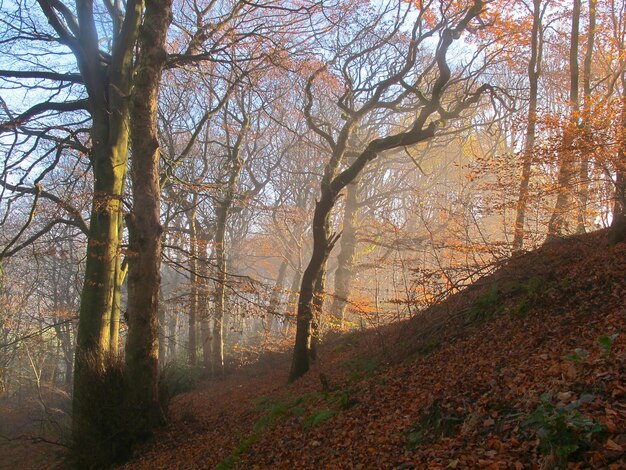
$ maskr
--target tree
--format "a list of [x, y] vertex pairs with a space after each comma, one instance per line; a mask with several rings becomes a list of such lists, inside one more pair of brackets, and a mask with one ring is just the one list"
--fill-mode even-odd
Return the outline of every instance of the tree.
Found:
[[[389, 39], [375, 43], [369, 48], [347, 57], [343, 70], [345, 90], [337, 102], [346, 119], [336, 140], [317, 124], [310, 112], [312, 107], [312, 83], [325, 67], [311, 77], [306, 90], [308, 101], [305, 111], [309, 113], [308, 120], [311, 127], [326, 140], [333, 150], [330, 166], [343, 158], [347, 149], [349, 137], [359, 121], [368, 113], [387, 108], [399, 107], [407, 99], [413, 98], [412, 109], [417, 108], [414, 119], [408, 129], [370, 140], [349, 165], [337, 175], [327, 171], [322, 182], [321, 193], [315, 208], [313, 219], [313, 252], [309, 263], [303, 275], [298, 306], [297, 326], [292, 365], [289, 380], [294, 381], [308, 371], [311, 359], [311, 342], [314, 313], [312, 305], [317, 279], [338, 237], [330, 232], [330, 214], [337, 198], [343, 188], [355, 179], [367, 164], [381, 153], [399, 147], [413, 145], [432, 138], [441, 124], [440, 119], [452, 119], [477, 102], [489, 86], [483, 85], [451, 103], [443, 103], [453, 75], [447, 61], [447, 53], [451, 46], [486, 7], [484, 2], [477, 0], [468, 9], [458, 12], [449, 12], [432, 27], [427, 29], [424, 9], [419, 11], [410, 35], [407, 48], [403, 50], [403, 60], [387, 71], [384, 78], [363, 88], [371, 91], [369, 96], [359, 96], [352, 85], [363, 86], [358, 79], [354, 80], [349, 76], [351, 64], [370, 53], [381, 54]], [[417, 51], [424, 41], [435, 34], [439, 34], [440, 38], [431, 63], [438, 71], [427, 96], [418, 88], [429, 77], [426, 71], [413, 75], [415, 65], [424, 65], [424, 70], [429, 70], [428, 64], [419, 64]], [[362, 104], [357, 108], [349, 107], [357, 103]], [[458, 78], [451, 82], [458, 85]]]
[[543, 50], [543, 19], [548, 4], [547, 0], [542, 4], [541, 0], [533, 0], [532, 7], [531, 55], [528, 64], [529, 97], [528, 112], [524, 146], [522, 153], [522, 167], [514, 230], [513, 251], [519, 251], [523, 248], [525, 216], [532, 162], [535, 146], [539, 84], [539, 80], [541, 73]]
[[579, 93], [579, 66], [578, 61], [579, 39], [579, 28], [581, 8], [581, 0], [573, 0], [572, 22], [570, 42], [569, 68], [570, 74], [569, 105], [570, 110], [569, 121], [564, 127], [562, 146], [560, 154], [557, 190], [557, 199], [548, 226], [547, 242], [553, 240], [567, 233], [567, 228], [570, 222], [570, 215], [574, 207], [573, 188], [573, 179], [575, 167], [575, 154], [574, 141], [579, 121], [580, 104]]

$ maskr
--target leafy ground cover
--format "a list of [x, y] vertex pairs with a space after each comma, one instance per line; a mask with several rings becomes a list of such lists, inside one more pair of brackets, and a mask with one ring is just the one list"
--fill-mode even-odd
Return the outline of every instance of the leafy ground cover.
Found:
[[491, 275], [404, 324], [334, 337], [325, 341], [317, 365], [304, 379], [286, 386], [289, 354], [269, 356], [220, 380], [207, 382], [202, 389], [180, 396], [173, 405], [173, 421], [124, 468], [492, 468], [625, 468], [626, 445], [626, 246], [606, 247], [604, 232], [564, 241], [515, 258]]
[[404, 324], [335, 337], [325, 340], [318, 363], [304, 379], [286, 386], [289, 354], [269, 356], [220, 380], [207, 382], [202, 389], [180, 396], [173, 405], [173, 421], [124, 468], [491, 468], [624, 468], [626, 455], [626, 246], [607, 247], [604, 232], [563, 241], [514, 258], [491, 275]]

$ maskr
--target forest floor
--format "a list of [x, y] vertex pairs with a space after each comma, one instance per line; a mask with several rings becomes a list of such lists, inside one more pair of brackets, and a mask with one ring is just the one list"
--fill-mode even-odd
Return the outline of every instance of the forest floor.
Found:
[[173, 399], [170, 424], [137, 451], [125, 469], [288, 468], [376, 469], [469, 468], [510, 469], [538, 468], [626, 468], [626, 244], [608, 248], [605, 231], [561, 241], [509, 260], [494, 273], [404, 323], [324, 339], [317, 363], [305, 377], [287, 386], [290, 352], [264, 355], [258, 362], [229, 373], [224, 379], [203, 382], [200, 388]]

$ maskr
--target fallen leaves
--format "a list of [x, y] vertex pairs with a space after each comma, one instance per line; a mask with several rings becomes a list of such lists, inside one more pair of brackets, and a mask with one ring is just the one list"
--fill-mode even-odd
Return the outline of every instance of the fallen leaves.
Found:
[[[274, 403], [288, 404], [285, 412], [240, 454], [234, 466], [241, 468], [351, 468], [376, 469], [467, 468], [510, 469], [538, 468], [552, 457], [541, 453], [538, 431], [527, 420], [538, 409], [543, 394], [550, 395], [554, 413], [546, 418], [580, 419], [581, 428], [598, 422], [605, 430], [592, 435], [573, 435], [584, 442], [569, 454], [574, 468], [624, 468], [626, 441], [626, 334], [622, 328], [626, 321], [626, 246], [598, 250], [601, 235], [595, 234], [518, 258], [496, 275], [500, 286], [541, 274], [546, 281], [524, 317], [507, 315], [507, 305], [519, 304], [519, 294], [501, 296], [505, 313], [467, 328], [463, 316], [455, 313], [466, 311], [496, 277], [451, 298], [409, 323], [325, 341], [313, 372], [290, 386], [285, 385], [289, 356], [263, 370], [263, 361], [246, 371], [239, 371], [221, 381], [208, 382], [205, 389], [181, 397], [175, 404], [177, 416], [191, 411], [197, 419], [189, 425], [178, 418], [126, 468], [210, 468], [231, 455], [268, 410], [259, 411], [255, 406], [260, 397], [271, 397]], [[317, 376], [322, 372], [333, 392], [322, 392]], [[439, 346], [420, 354], [420, 348], [432, 343], [436, 333]], [[404, 358], [412, 352], [418, 352], [410, 362]], [[364, 371], [367, 363], [381, 364]]]

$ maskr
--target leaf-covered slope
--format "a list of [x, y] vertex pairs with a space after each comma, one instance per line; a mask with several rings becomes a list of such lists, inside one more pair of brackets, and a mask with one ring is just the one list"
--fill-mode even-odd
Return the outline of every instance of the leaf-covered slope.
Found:
[[512, 259], [493, 274], [407, 323], [332, 339], [324, 344], [320, 363], [304, 379], [286, 387], [288, 356], [269, 359], [180, 398], [174, 405], [174, 421], [127, 468], [211, 468], [221, 463], [221, 468], [481, 468], [553, 468], [567, 461], [576, 468], [624, 468], [626, 439], [626, 246], [607, 247], [604, 232], [570, 239]]

